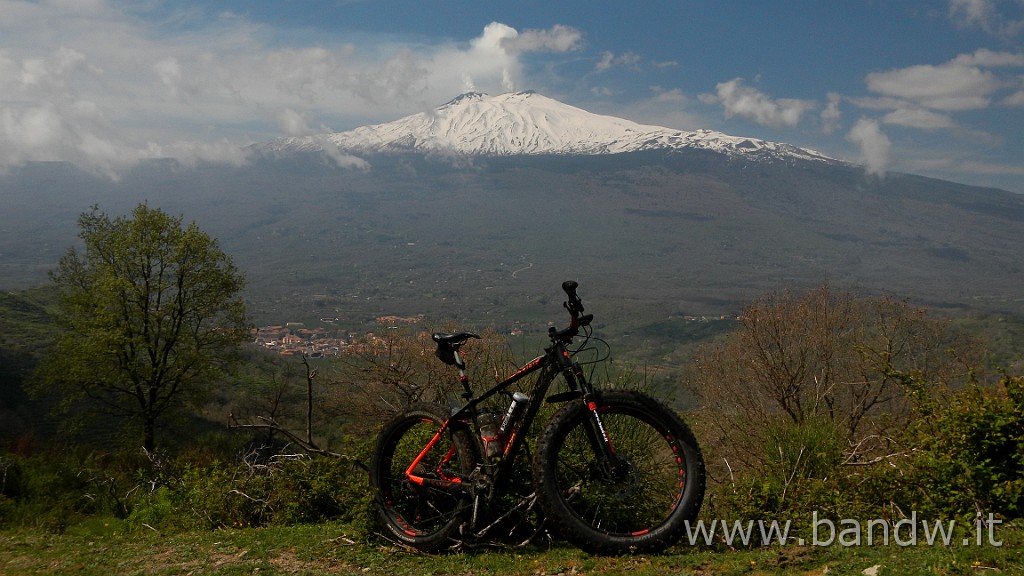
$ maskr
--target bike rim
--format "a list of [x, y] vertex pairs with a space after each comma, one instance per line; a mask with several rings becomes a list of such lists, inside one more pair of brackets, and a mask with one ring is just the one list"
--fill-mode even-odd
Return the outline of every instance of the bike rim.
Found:
[[[381, 509], [387, 520], [409, 537], [429, 536], [447, 530], [451, 524], [457, 521], [465, 506], [464, 499], [461, 495], [437, 488], [413, 483], [405, 475], [406, 469], [441, 426], [438, 422], [423, 417], [411, 420], [393, 435], [384, 450], [379, 491]], [[427, 453], [417, 468], [417, 475], [434, 479], [451, 478], [461, 473], [463, 463], [460, 459], [460, 452], [444, 433], [440, 440], [431, 451]]]
[[583, 414], [562, 440], [556, 463], [556, 481], [565, 506], [577, 518], [595, 530], [608, 535], [635, 538], [648, 534], [667, 522], [678, 508], [685, 490], [687, 477], [685, 456], [681, 443], [663, 426], [638, 410], [616, 407], [599, 409], [602, 421], [615, 450], [614, 473], [610, 477], [606, 467], [597, 461], [584, 430], [587, 415]]

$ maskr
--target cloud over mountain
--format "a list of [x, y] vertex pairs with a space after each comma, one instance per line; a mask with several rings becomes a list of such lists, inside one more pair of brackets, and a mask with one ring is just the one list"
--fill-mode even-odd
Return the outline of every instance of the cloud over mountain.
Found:
[[229, 12], [210, 14], [181, 9], [154, 20], [140, 17], [158, 6], [122, 10], [109, 2], [0, 2], [0, 171], [33, 161], [66, 161], [113, 177], [142, 160], [162, 157], [235, 164], [245, 162], [242, 145], [281, 133], [308, 134], [327, 130], [326, 121], [351, 121], [425, 109], [471, 86], [486, 90], [516, 87], [523, 79], [522, 59], [530, 54], [574, 51], [582, 45], [582, 32], [566, 25], [520, 30], [494, 21], [469, 42], [441, 41], [419, 46], [406, 41], [373, 39], [373, 46], [335, 40], [317, 45], [296, 45], [276, 31]]
[[429, 110], [458, 92], [501, 93], [533, 88], [568, 103], [642, 123], [688, 130], [703, 128], [814, 148], [834, 157], [856, 159], [860, 153], [849, 132], [859, 117], [871, 119], [891, 142], [886, 163], [890, 169], [1024, 191], [1019, 172], [1023, 137], [1018, 120], [1024, 101], [1022, 34], [1024, 27], [1020, 0], [960, 0], [859, 3], [806, 7], [753, 4], [740, 10], [718, 2], [670, 10], [658, 3], [620, 4], [597, 10], [579, 0], [537, 4], [527, 16], [518, 5], [454, 1], [444, 12], [411, 0], [399, 0], [389, 11], [372, 2], [309, 0], [299, 5], [279, 2], [0, 0], [0, 171], [38, 161], [65, 161], [115, 178], [146, 159], [172, 157], [189, 166], [204, 162], [245, 164], [244, 146], [278, 137], [342, 131]]

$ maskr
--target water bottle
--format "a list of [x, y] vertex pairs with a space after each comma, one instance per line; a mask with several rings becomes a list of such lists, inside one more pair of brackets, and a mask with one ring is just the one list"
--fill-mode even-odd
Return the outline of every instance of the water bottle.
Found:
[[488, 412], [478, 415], [479, 432], [483, 443], [486, 457], [493, 458], [501, 455], [503, 450], [502, 443], [500, 439], [497, 419], [497, 415], [493, 413]]
[[506, 442], [511, 434], [517, 426], [522, 415], [528, 406], [530, 400], [528, 396], [518, 391], [513, 394], [513, 399], [502, 420], [498, 433], [503, 442]]

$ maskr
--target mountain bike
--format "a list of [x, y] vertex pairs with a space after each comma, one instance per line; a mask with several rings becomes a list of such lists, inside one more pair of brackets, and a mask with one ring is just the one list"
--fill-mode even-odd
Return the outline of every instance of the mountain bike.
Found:
[[[369, 472], [376, 513], [388, 536], [401, 544], [428, 552], [480, 538], [511, 513], [533, 510], [558, 536], [593, 554], [653, 553], [666, 549], [681, 538], [687, 521], [697, 517], [706, 485], [702, 454], [692, 431], [676, 413], [649, 395], [630, 390], [598, 390], [589, 382], [575, 356], [591, 338], [593, 314], [586, 314], [574, 280], [561, 284], [569, 299], [563, 304], [570, 314], [570, 326], [561, 330], [550, 326], [545, 352], [478, 396], [471, 387], [462, 347], [480, 336], [471, 332], [433, 333], [437, 358], [458, 369], [462, 400], [449, 407], [431, 403], [416, 403], [383, 426], [375, 445]], [[529, 494], [509, 496], [517, 470], [517, 459], [531, 451]], [[559, 405], [535, 438], [528, 434], [544, 403]], [[504, 415], [487, 410], [484, 403], [501, 393], [512, 397]], [[508, 392], [515, 384], [536, 373], [530, 392]], [[557, 379], [563, 380], [566, 389], [548, 395]], [[583, 332], [583, 344], [573, 349], [573, 341]]]

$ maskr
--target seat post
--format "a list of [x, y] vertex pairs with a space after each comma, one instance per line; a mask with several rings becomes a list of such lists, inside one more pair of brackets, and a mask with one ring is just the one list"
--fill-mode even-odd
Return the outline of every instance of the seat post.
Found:
[[453, 351], [455, 360], [455, 365], [459, 371], [459, 380], [464, 389], [462, 397], [468, 400], [472, 398], [473, 394], [470, 385], [469, 379], [465, 362], [457, 347], [453, 347]]

